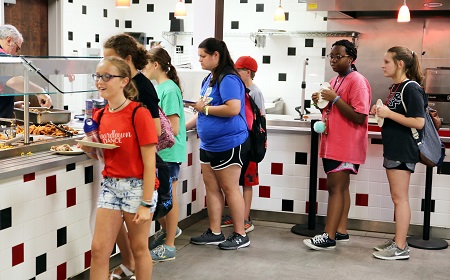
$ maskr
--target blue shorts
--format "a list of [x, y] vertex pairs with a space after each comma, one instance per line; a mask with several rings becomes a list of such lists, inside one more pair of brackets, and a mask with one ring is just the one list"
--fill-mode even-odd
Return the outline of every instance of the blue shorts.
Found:
[[[130, 213], [136, 213], [142, 200], [143, 192], [143, 183], [142, 179], [132, 178], [118, 178], [104, 177], [101, 183], [102, 188], [97, 205], [98, 208], [102, 208], [115, 210], [119, 210]], [[155, 211], [158, 198], [158, 193], [155, 189], [152, 199], [152, 205], [155, 205], [149, 209], [151, 214]]]
[[178, 180], [179, 173], [180, 171], [180, 167], [181, 163], [177, 162], [166, 162], [168, 166], [169, 171], [169, 175], [172, 180], [171, 181], [173, 182]]

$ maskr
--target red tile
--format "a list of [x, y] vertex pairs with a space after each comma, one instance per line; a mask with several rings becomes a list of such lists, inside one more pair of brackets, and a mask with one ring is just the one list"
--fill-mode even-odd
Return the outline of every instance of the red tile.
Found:
[[84, 268], [86, 269], [90, 267], [91, 263], [91, 252], [90, 250], [86, 252], [85, 251], [84, 262]]
[[274, 175], [283, 175], [283, 163], [271, 163], [271, 174]]
[[47, 196], [56, 193], [56, 175], [54, 175], [46, 177], [46, 194]]
[[196, 189], [193, 189], [192, 192], [192, 201], [190, 202], [196, 201]]
[[24, 182], [26, 182], [30, 181], [35, 180], [35, 173], [31, 173], [27, 174], [24, 174], [23, 176]]
[[[306, 201], [306, 204], [305, 213], [309, 213], [309, 201]], [[317, 215], [318, 209], [318, 202], [316, 202], [316, 210], [315, 211]]]
[[76, 205], [76, 188], [73, 188], [66, 191], [66, 207], [68, 208], [72, 206]]
[[188, 166], [192, 166], [193, 162], [193, 155], [194, 154], [190, 153], [186, 156], [188, 157], [188, 161], [187, 162]]
[[259, 197], [270, 198], [270, 186], [261, 186], [260, 184], [259, 189]]
[[318, 189], [321, 190], [327, 191], [328, 190], [327, 185], [327, 179], [325, 178], [319, 178], [319, 184]]
[[207, 203], [206, 196], [204, 198], [204, 207], [207, 207]]
[[12, 266], [14, 266], [20, 264], [24, 262], [24, 245], [23, 243], [12, 247]]
[[362, 194], [356, 193], [356, 197], [355, 204], [357, 206], [368, 206], [368, 199], [369, 195], [367, 194]]
[[67, 269], [67, 264], [65, 263], [63, 263], [57, 266], [57, 280], [64, 280], [68, 277], [66, 277], [67, 271], [66, 273]]

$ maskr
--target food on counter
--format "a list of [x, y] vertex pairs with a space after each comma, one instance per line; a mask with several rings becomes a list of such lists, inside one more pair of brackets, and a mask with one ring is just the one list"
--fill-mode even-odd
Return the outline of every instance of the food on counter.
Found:
[[48, 110], [41, 110], [33, 108], [31, 108], [30, 107], [29, 112], [36, 113], [49, 113], [52, 111]]
[[51, 145], [51, 150], [56, 151], [72, 151], [72, 148], [67, 144], [62, 144], [64, 145], [52, 146]]
[[8, 140], [8, 137], [6, 135], [0, 134], [0, 140]]
[[13, 148], [15, 147], [8, 145], [7, 145], [0, 143], [0, 150], [8, 149]]
[[[40, 135], [59, 136], [66, 136], [65, 132], [62, 131], [58, 129], [53, 125], [49, 124], [45, 124], [47, 125], [30, 125], [29, 128], [29, 133], [35, 135]], [[70, 127], [65, 125], [61, 125], [62, 128], [74, 134], [78, 134], [78, 131]], [[19, 134], [23, 134], [24, 128], [20, 126], [17, 126], [16, 132]]]

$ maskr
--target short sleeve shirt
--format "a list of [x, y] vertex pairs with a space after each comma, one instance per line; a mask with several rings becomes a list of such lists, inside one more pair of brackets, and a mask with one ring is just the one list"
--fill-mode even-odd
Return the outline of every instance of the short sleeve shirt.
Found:
[[260, 89], [258, 88], [256, 84], [252, 84], [248, 89], [250, 90], [249, 94], [253, 99], [260, 110], [261, 111], [261, 115], [266, 115], [264, 98], [262, 93]]

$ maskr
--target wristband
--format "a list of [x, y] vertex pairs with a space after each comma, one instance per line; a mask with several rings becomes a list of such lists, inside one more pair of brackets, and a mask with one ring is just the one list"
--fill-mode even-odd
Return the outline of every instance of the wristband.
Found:
[[205, 115], [209, 116], [207, 115], [209, 115], [208, 110], [209, 109], [209, 105], [208, 105], [206, 106], [205, 107]]
[[342, 98], [340, 96], [336, 96], [333, 101], [332, 103], [335, 104], [338, 100], [338, 99]]
[[153, 204], [149, 204], [144, 201], [141, 201], [140, 205], [145, 207], [148, 208], [152, 208], [153, 206]]

